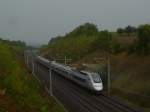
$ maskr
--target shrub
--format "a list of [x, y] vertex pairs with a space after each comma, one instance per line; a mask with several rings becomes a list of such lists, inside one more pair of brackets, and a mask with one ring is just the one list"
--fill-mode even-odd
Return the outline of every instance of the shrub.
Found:
[[137, 51], [141, 53], [147, 54], [150, 53], [150, 25], [143, 25], [139, 27], [138, 30], [138, 42]]
[[[14, 46], [10, 46], [12, 45], [0, 41], [0, 87], [5, 88], [6, 88], [6, 94], [16, 102], [19, 108], [21, 108], [23, 112], [25, 111], [28, 112], [48, 112], [50, 111], [55, 112], [56, 109], [53, 110], [53, 108], [59, 108], [58, 105], [50, 105], [52, 106], [50, 110], [48, 99], [45, 98], [41, 96], [41, 95], [39, 92], [40, 87], [38, 82], [33, 78], [32, 79], [31, 75], [29, 79], [28, 72], [23, 68], [22, 68], [18, 62], [18, 61], [15, 56], [16, 51], [15, 50], [15, 46], [12, 50], [11, 48]], [[53, 99], [52, 102], [54, 102]], [[17, 48], [18, 50], [18, 45]], [[60, 110], [61, 111], [62, 107]], [[17, 55], [19, 55], [18, 53]]]
[[125, 51], [125, 47], [119, 43], [115, 41], [114, 40], [111, 44], [111, 52], [115, 54], [115, 53], [119, 53]]

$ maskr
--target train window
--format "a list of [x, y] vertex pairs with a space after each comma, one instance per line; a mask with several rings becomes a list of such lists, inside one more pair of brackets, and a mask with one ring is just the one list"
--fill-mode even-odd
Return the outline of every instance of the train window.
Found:
[[73, 76], [76, 80], [80, 81], [85, 82], [86, 80], [77, 76]]
[[83, 75], [87, 75], [87, 74], [81, 71], [78, 71]]
[[37, 61], [37, 63], [41, 66], [45, 68], [48, 68], [49, 70], [49, 65], [46, 64], [40, 61]]
[[73, 71], [77, 73], [80, 73], [82, 75], [87, 75], [87, 74], [81, 71], [75, 70], [73, 68], [72, 72]]
[[93, 79], [94, 82], [97, 83], [101, 83], [100, 75], [96, 73], [92, 73], [91, 75]]
[[62, 69], [60, 71], [64, 74], [68, 74], [68, 72]]

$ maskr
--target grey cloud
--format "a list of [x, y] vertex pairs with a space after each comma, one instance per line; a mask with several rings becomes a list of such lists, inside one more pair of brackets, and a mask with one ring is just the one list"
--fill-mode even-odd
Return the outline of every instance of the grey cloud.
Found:
[[0, 0], [0, 36], [3, 36], [5, 38], [24, 40], [28, 43], [47, 43], [51, 37], [58, 35], [64, 35], [65, 33], [70, 31], [77, 26], [86, 22], [90, 22], [94, 23], [98, 25], [99, 29], [105, 29], [114, 30], [119, 27], [123, 27], [130, 24], [136, 26], [150, 22], [150, 12], [149, 14], [150, 9], [149, 4], [150, 6], [150, 0]]

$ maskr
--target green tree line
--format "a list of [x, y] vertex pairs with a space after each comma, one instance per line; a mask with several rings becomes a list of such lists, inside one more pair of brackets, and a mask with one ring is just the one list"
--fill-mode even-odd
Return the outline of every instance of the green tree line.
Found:
[[[115, 32], [110, 32], [106, 30], [102, 31], [99, 31], [96, 25], [95, 25], [91, 23], [86, 23], [84, 24], [79, 26], [72, 31], [63, 36], [58, 36], [51, 39], [45, 49], [48, 49], [48, 53], [45, 55], [50, 56], [49, 58], [57, 57], [55, 58], [67, 56], [73, 59], [79, 59], [83, 57], [87, 54], [88, 54], [97, 50], [102, 51], [115, 53], [124, 52], [132, 53], [149, 54], [150, 50], [150, 30], [150, 25], [142, 25], [138, 27], [128, 26], [122, 30], [123, 29], [117, 29], [117, 31]], [[124, 46], [116, 41], [115, 42], [114, 36], [115, 38], [114, 33], [116, 33], [116, 35], [121, 35], [119, 34], [124, 32], [128, 34], [128, 35], [133, 34], [134, 34], [135, 38], [133, 43], [125, 48]], [[133, 38], [132, 36], [129, 38]]]
[[9, 40], [5, 40], [0, 38], [0, 41], [6, 43], [10, 45], [23, 47], [26, 47], [26, 43], [22, 41], [18, 40], [18, 41], [13, 40], [11, 41]]

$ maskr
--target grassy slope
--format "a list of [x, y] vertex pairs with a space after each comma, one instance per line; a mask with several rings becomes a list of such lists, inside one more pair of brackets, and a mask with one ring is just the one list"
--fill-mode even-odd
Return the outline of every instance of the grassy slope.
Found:
[[[140, 56], [133, 54], [134, 55], [129, 55], [126, 53], [119, 53], [119, 54], [111, 56], [111, 91], [113, 95], [120, 97], [124, 99], [129, 103], [131, 103], [131, 105], [136, 105], [140, 107], [142, 107], [148, 111], [146, 112], [149, 112], [150, 110], [150, 74], [149, 76], [150, 70], [150, 56]], [[79, 60], [72, 64], [73, 65], [78, 66], [82, 63], [87, 63], [91, 65], [93, 64], [97, 64], [95, 66], [95, 69], [98, 63], [99, 65], [99, 62], [97, 62], [92, 58], [95, 57], [103, 57], [102, 53], [98, 51], [91, 53], [80, 60]], [[101, 64], [103, 63], [101, 62], [100, 62]]]
[[129, 55], [125, 54], [127, 53], [123, 53], [113, 56], [112, 57], [112, 75], [113, 79], [112, 82], [112, 86], [114, 90], [113, 92], [133, 102], [134, 103], [146, 108], [150, 108], [150, 87], [150, 74], [149, 76], [150, 70], [150, 56], [145, 56]]
[[[124, 80], [126, 82], [133, 84], [128, 87], [128, 91], [131, 91], [141, 93], [147, 95], [149, 95], [150, 93], [150, 89], [148, 84], [150, 83], [149, 76], [150, 78], [149, 72], [150, 74], [150, 66], [147, 65], [150, 65], [150, 56], [141, 56], [133, 55], [129, 56], [126, 54], [120, 54], [116, 56], [113, 56], [112, 63], [112, 73], [116, 74], [117, 77], [115, 78], [116, 80], [116, 82], [114, 81], [114, 85], [123, 89], [127, 87], [127, 85], [123, 82], [121, 81]], [[121, 85], [115, 84], [118, 81], [120, 81]], [[117, 80], [118, 77], [119, 80]]]
[[40, 86], [36, 80], [30, 75], [29, 74], [25, 68], [23, 68], [23, 64], [22, 61], [16, 59], [16, 53], [14, 52], [20, 53], [21, 50], [18, 46], [17, 48], [13, 46], [7, 44], [0, 41], [0, 92], [1, 92], [6, 89], [6, 93], [4, 94], [0, 94], [0, 112], [10, 111], [13, 112], [21, 112], [19, 111], [26, 112], [50, 112], [48, 111], [55, 112], [63, 112], [63, 111], [55, 102], [52, 98], [47, 97], [47, 95], [43, 94], [45, 95], [42, 94]]
[[[149, 76], [150, 70], [150, 56], [148, 56], [128, 55], [127, 53], [121, 53], [117, 54], [113, 54], [111, 60], [111, 65], [113, 81], [112, 82], [113, 93], [119, 96], [123, 97], [131, 102], [136, 104], [142, 107], [149, 108], [150, 108], [149, 98], [150, 90], [150, 85], [149, 87], [150, 81], [150, 74]], [[76, 49], [80, 51], [83, 55], [84, 54], [82, 58], [75, 61], [74, 65], [81, 63], [96, 63], [94, 59], [94, 57], [98, 58], [99, 57], [104, 57], [104, 53], [100, 51], [102, 50], [97, 50], [93, 52], [86, 53], [88, 54], [83, 53], [82, 49], [88, 51], [89, 45], [90, 47], [91, 42], [95, 41], [96, 38], [89, 37], [85, 38], [80, 37], [76, 38], [71, 37], [71, 38], [62, 39], [54, 45], [54, 51], [56, 50], [59, 54], [59, 49], [62, 54], [64, 51], [64, 45], [66, 49], [66, 51], [64, 52], [72, 53], [72, 52], [77, 55], [79, 55], [72, 49]], [[126, 35], [121, 36], [121, 37], [116, 34], [113, 35], [113, 39], [112, 41], [119, 43], [126, 49], [128, 48], [128, 45], [132, 44], [135, 39], [135, 37], [131, 36], [130, 37]], [[48, 56], [50, 50], [48, 47], [43, 53], [44, 54], [45, 52]], [[78, 38], [82, 38], [81, 40]]]
[[[141, 56], [133, 54], [131, 55], [126, 54], [128, 53], [120, 53], [111, 56], [111, 75], [112, 79], [111, 83], [112, 93], [117, 96], [124, 98], [128, 102], [136, 105], [140, 107], [146, 108], [150, 108], [150, 74], [149, 76], [150, 70], [150, 57], [149, 55], [145, 56]], [[103, 57], [102, 53], [98, 51], [94, 51], [96, 52], [91, 53], [80, 60], [77, 61], [76, 64], [83, 63], [96, 64], [100, 63], [94, 60], [93, 57]], [[147, 110], [150, 111], [150, 109]]]

